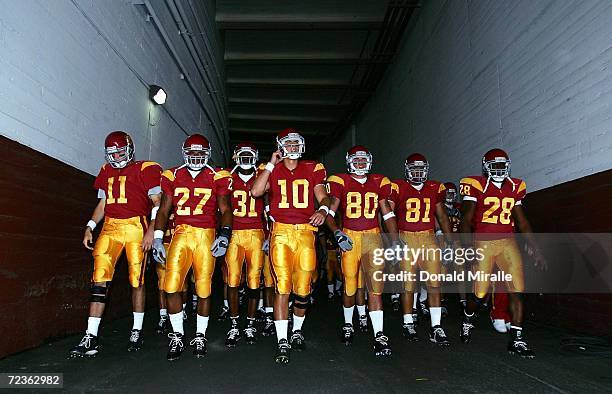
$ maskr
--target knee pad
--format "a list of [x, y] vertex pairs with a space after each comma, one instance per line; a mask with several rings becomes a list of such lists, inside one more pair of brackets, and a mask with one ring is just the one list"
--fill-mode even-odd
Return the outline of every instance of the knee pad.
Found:
[[104, 286], [92, 285], [90, 289], [90, 302], [93, 302], [106, 303], [106, 302], [108, 298], [108, 293], [110, 284], [106, 284], [108, 285], [105, 287]]
[[310, 296], [303, 297], [296, 294], [293, 295], [294, 300], [293, 304], [292, 304], [294, 308], [303, 309], [307, 309], [310, 303]]
[[259, 288], [255, 289], [247, 288], [247, 294], [249, 299], [259, 299], [260, 297], [260, 290]]

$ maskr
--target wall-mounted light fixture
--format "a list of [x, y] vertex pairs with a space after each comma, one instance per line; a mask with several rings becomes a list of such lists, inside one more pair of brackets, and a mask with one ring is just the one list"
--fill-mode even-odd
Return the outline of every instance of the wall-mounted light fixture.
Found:
[[149, 96], [152, 101], [156, 104], [158, 105], [162, 105], [166, 102], [167, 96], [166, 91], [165, 93], [164, 89], [159, 86], [155, 85], [151, 85], [149, 89]]

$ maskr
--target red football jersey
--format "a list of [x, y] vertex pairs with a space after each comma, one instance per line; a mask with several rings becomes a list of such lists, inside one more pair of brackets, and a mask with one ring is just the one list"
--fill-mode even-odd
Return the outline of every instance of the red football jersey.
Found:
[[233, 178], [232, 204], [233, 210], [233, 229], [237, 230], [248, 229], [264, 229], [264, 224], [263, 217], [264, 203], [263, 198], [253, 198], [250, 192], [250, 189], [257, 175], [254, 175], [245, 183], [236, 171], [232, 174]]
[[282, 162], [276, 165], [269, 177], [269, 196], [270, 214], [276, 222], [288, 224], [303, 224], [308, 223], [310, 217], [315, 211], [315, 204], [314, 187], [320, 184], [324, 186], [326, 178], [326, 171], [323, 165], [315, 161], [305, 160], [299, 160], [297, 167], [293, 170], [289, 170]]
[[175, 217], [175, 225], [187, 224], [198, 228], [216, 228], [217, 216], [217, 196], [231, 194], [232, 178], [228, 171], [220, 169], [214, 171], [209, 168], [205, 168], [194, 178], [186, 167], [182, 166], [170, 169], [163, 172], [161, 180], [162, 191], [167, 195], [172, 197]]
[[160, 165], [154, 162], [146, 161], [137, 161], [123, 168], [114, 168], [108, 164], [104, 164], [94, 182], [94, 188], [103, 191], [106, 199], [104, 213], [106, 217], [113, 218], [122, 219], [139, 216], [149, 216], [152, 206], [149, 195], [160, 193], [160, 179], [161, 169]]
[[393, 191], [390, 198], [395, 204], [395, 211], [398, 223], [398, 227], [400, 231], [423, 231], [435, 229], [435, 219], [436, 205], [445, 201], [446, 188], [442, 183], [432, 180], [428, 180], [424, 182], [421, 190], [417, 190], [412, 184], [402, 179], [393, 181]]
[[460, 182], [460, 192], [464, 201], [474, 201], [476, 205], [473, 224], [475, 233], [514, 233], [514, 224], [511, 213], [514, 206], [519, 205], [526, 194], [526, 183], [520, 179], [511, 178], [512, 182], [504, 180], [500, 189], [491, 181], [487, 186], [487, 178], [484, 176], [474, 176], [463, 178]]
[[357, 231], [363, 230], [367, 230], [379, 227], [378, 217], [379, 207], [379, 201], [390, 197], [391, 191], [391, 181], [385, 176], [378, 174], [371, 174], [367, 176], [366, 182], [362, 184], [356, 180], [349, 174], [339, 174], [328, 177], [329, 194], [340, 200], [340, 209], [342, 213], [342, 223], [344, 228]]

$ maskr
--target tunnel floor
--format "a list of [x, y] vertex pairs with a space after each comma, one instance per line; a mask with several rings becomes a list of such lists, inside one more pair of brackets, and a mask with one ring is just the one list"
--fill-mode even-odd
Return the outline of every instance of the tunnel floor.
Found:
[[[380, 360], [374, 357], [372, 351], [372, 334], [356, 333], [354, 345], [347, 347], [340, 343], [338, 333], [342, 317], [339, 299], [317, 301], [303, 326], [308, 348], [302, 353], [292, 352], [290, 365], [274, 364], [275, 340], [259, 336], [257, 344], [249, 346], [242, 341], [236, 349], [225, 349], [224, 339], [229, 323], [212, 320], [207, 333], [209, 344], [207, 357], [195, 360], [188, 347], [181, 359], [172, 363], [165, 360], [166, 339], [154, 331], [157, 315], [155, 310], [148, 311], [145, 321], [145, 346], [139, 353], [127, 353], [126, 346], [132, 318], [125, 318], [103, 325], [101, 333], [101, 349], [97, 357], [90, 359], [67, 359], [67, 352], [81, 336], [71, 336], [0, 360], [0, 372], [62, 372], [64, 376], [64, 389], [72, 391], [125, 391], [182, 392], [189, 391], [220, 392], [338, 392], [342, 391], [373, 392], [513, 392], [518, 391], [545, 392], [612, 392], [612, 359], [562, 351], [559, 342], [571, 334], [558, 329], [526, 324], [526, 335], [537, 356], [535, 360], [524, 360], [506, 353], [506, 337], [493, 331], [487, 315], [481, 313], [471, 344], [465, 345], [458, 340], [459, 308], [451, 310], [451, 314], [443, 323], [452, 342], [450, 348], [439, 348], [427, 341], [429, 322], [423, 321], [418, 329], [421, 339], [419, 343], [406, 343], [400, 335], [401, 313], [387, 313], [385, 325], [393, 350], [392, 358]], [[191, 316], [186, 323], [186, 335], [190, 340], [194, 331], [194, 320]]]

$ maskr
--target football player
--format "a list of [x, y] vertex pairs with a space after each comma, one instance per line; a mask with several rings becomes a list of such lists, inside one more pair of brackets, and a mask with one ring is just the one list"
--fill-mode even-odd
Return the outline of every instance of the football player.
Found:
[[[428, 179], [429, 169], [429, 161], [421, 154], [415, 153], [408, 156], [405, 162], [405, 178], [393, 182], [397, 188], [392, 194], [391, 198], [394, 202], [395, 211], [397, 215], [400, 236], [410, 249], [422, 249], [422, 254], [414, 262], [406, 259], [401, 262], [402, 270], [416, 275], [418, 269], [425, 271], [430, 275], [439, 275], [441, 270], [441, 253], [435, 253], [439, 250], [434, 232], [436, 219], [446, 239], [447, 246], [451, 244], [451, 231], [450, 222], [444, 206], [445, 196], [445, 186], [440, 182]], [[450, 344], [441, 325], [440, 284], [436, 277], [430, 278], [426, 283], [429, 301], [429, 313], [431, 321], [430, 341], [439, 345], [445, 346]], [[410, 341], [419, 341], [415, 327], [413, 313], [414, 292], [416, 281], [407, 279], [402, 297], [403, 313], [403, 335]]]
[[[195, 291], [198, 297], [195, 338], [189, 343], [194, 347], [193, 354], [197, 357], [205, 356], [207, 340], [205, 336], [209, 321], [211, 285], [216, 258], [225, 255], [232, 233], [231, 188], [231, 175], [227, 170], [214, 169], [207, 164], [211, 154], [210, 144], [203, 135], [195, 134], [187, 138], [181, 148], [185, 164], [163, 171], [161, 181], [162, 195], [153, 244], [153, 256], [157, 262], [165, 263], [166, 267], [164, 290], [167, 294], [168, 313], [173, 332], [168, 334], [169, 338], [167, 358], [170, 362], [179, 358], [184, 348], [183, 337], [184, 335], [181, 290], [186, 280], [188, 272], [192, 267], [195, 280]], [[175, 214], [175, 231], [167, 255], [162, 240], [170, 212]], [[217, 225], [216, 209], [220, 211], [220, 228], [215, 236]]]
[[269, 229], [272, 227], [273, 219], [269, 214], [269, 205], [267, 202], [267, 195], [263, 195], [266, 202], [264, 212], [266, 217], [265, 238], [263, 249], [265, 253], [263, 271], [263, 283], [264, 287], [263, 292], [263, 301], [265, 312], [265, 316], [264, 325], [262, 331], [262, 335], [267, 337], [276, 335], [276, 331], [274, 321], [274, 280], [272, 273], [269, 250], [270, 250], [270, 233]]
[[[142, 328], [145, 304], [144, 273], [145, 265], [144, 260], [145, 254], [150, 250], [153, 237], [153, 225], [160, 202], [160, 180], [161, 167], [153, 161], [134, 161], [134, 145], [130, 136], [122, 131], [113, 131], [105, 138], [105, 154], [107, 163], [103, 165], [94, 183], [94, 187], [98, 192], [99, 201], [84, 231], [83, 245], [93, 251], [94, 265], [92, 280], [87, 329], [79, 344], [70, 351], [71, 356], [95, 356], [98, 352], [98, 328], [104, 311], [109, 289], [119, 257], [125, 251], [128, 263], [129, 283], [132, 289], [132, 299], [134, 320], [127, 351], [138, 351], [142, 345]], [[92, 247], [93, 231], [104, 217], [104, 225], [94, 247]], [[150, 226], [146, 217], [150, 215], [152, 222]]]
[[[510, 160], [506, 152], [500, 149], [491, 149], [482, 157], [482, 167], [483, 175], [463, 178], [460, 184], [460, 191], [463, 196], [462, 220], [460, 224], [460, 232], [465, 234], [463, 241], [465, 247], [473, 247], [483, 252], [483, 258], [473, 263], [472, 270], [491, 275], [496, 267], [512, 276], [512, 280], [506, 284], [509, 295], [512, 320], [508, 350], [512, 354], [517, 354], [525, 358], [534, 358], [535, 354], [528, 346], [522, 334], [523, 310], [521, 294], [524, 290], [524, 281], [522, 257], [514, 235], [515, 227], [527, 237], [529, 251], [534, 255], [536, 265], [545, 267], [545, 261], [530, 235], [532, 231], [522, 206], [522, 200], [526, 194], [526, 185], [524, 181], [510, 176]], [[488, 280], [475, 280], [473, 290], [475, 298], [468, 300], [460, 335], [463, 342], [468, 343], [471, 338], [475, 314], [487, 295], [490, 284]], [[473, 239], [469, 234], [474, 231]]]
[[[299, 159], [305, 151], [304, 137], [294, 129], [285, 129], [278, 134], [277, 139], [278, 150], [273, 153], [270, 159], [250, 189], [254, 198], [262, 197], [268, 191], [270, 213], [274, 220], [270, 243], [271, 270], [275, 280], [276, 291], [274, 305], [274, 314], [278, 345], [275, 361], [281, 363], [289, 363], [289, 349], [300, 351], [306, 348], [302, 328], [310, 298], [312, 279], [316, 269], [315, 232], [317, 227], [323, 224], [329, 211], [330, 200], [325, 189], [326, 172], [323, 164], [313, 161]], [[293, 326], [290, 341], [287, 341], [289, 297], [293, 291], [294, 296], [293, 309]], [[317, 201], [320, 208], [314, 208]]]
[[330, 195], [334, 198], [330, 211], [342, 213], [343, 230], [339, 229], [331, 214], [327, 219], [327, 225], [333, 233], [336, 241], [342, 252], [341, 262], [344, 285], [343, 301], [344, 323], [342, 330], [342, 340], [347, 346], [353, 342], [353, 316], [356, 300], [357, 289], [364, 289], [367, 281], [368, 289], [368, 307], [374, 335], [374, 351], [376, 356], [391, 356], [391, 349], [388, 339], [383, 332], [383, 321], [382, 294], [384, 282], [373, 280], [376, 271], [382, 271], [382, 267], [376, 265], [371, 258], [375, 249], [382, 249], [383, 246], [378, 218], [379, 211], [385, 222], [385, 226], [389, 233], [397, 239], [398, 230], [395, 216], [387, 200], [391, 194], [391, 181], [383, 175], [370, 173], [373, 161], [371, 153], [362, 144], [351, 148], [346, 155], [347, 173], [329, 176], [328, 181]]
[[244, 332], [246, 344], [255, 344], [257, 330], [254, 323], [260, 292], [259, 288], [264, 259], [264, 203], [263, 198], [252, 198], [250, 188], [255, 179], [258, 154], [256, 147], [248, 143], [241, 143], [234, 148], [234, 158], [236, 165], [232, 171], [233, 181], [232, 199], [233, 215], [233, 228], [232, 237], [225, 258], [227, 277], [227, 291], [230, 311], [231, 327], [226, 336], [226, 347], [235, 347], [241, 337], [239, 326], [239, 310], [238, 289], [242, 280], [243, 262], [246, 262], [246, 280], [248, 299], [247, 323]]

